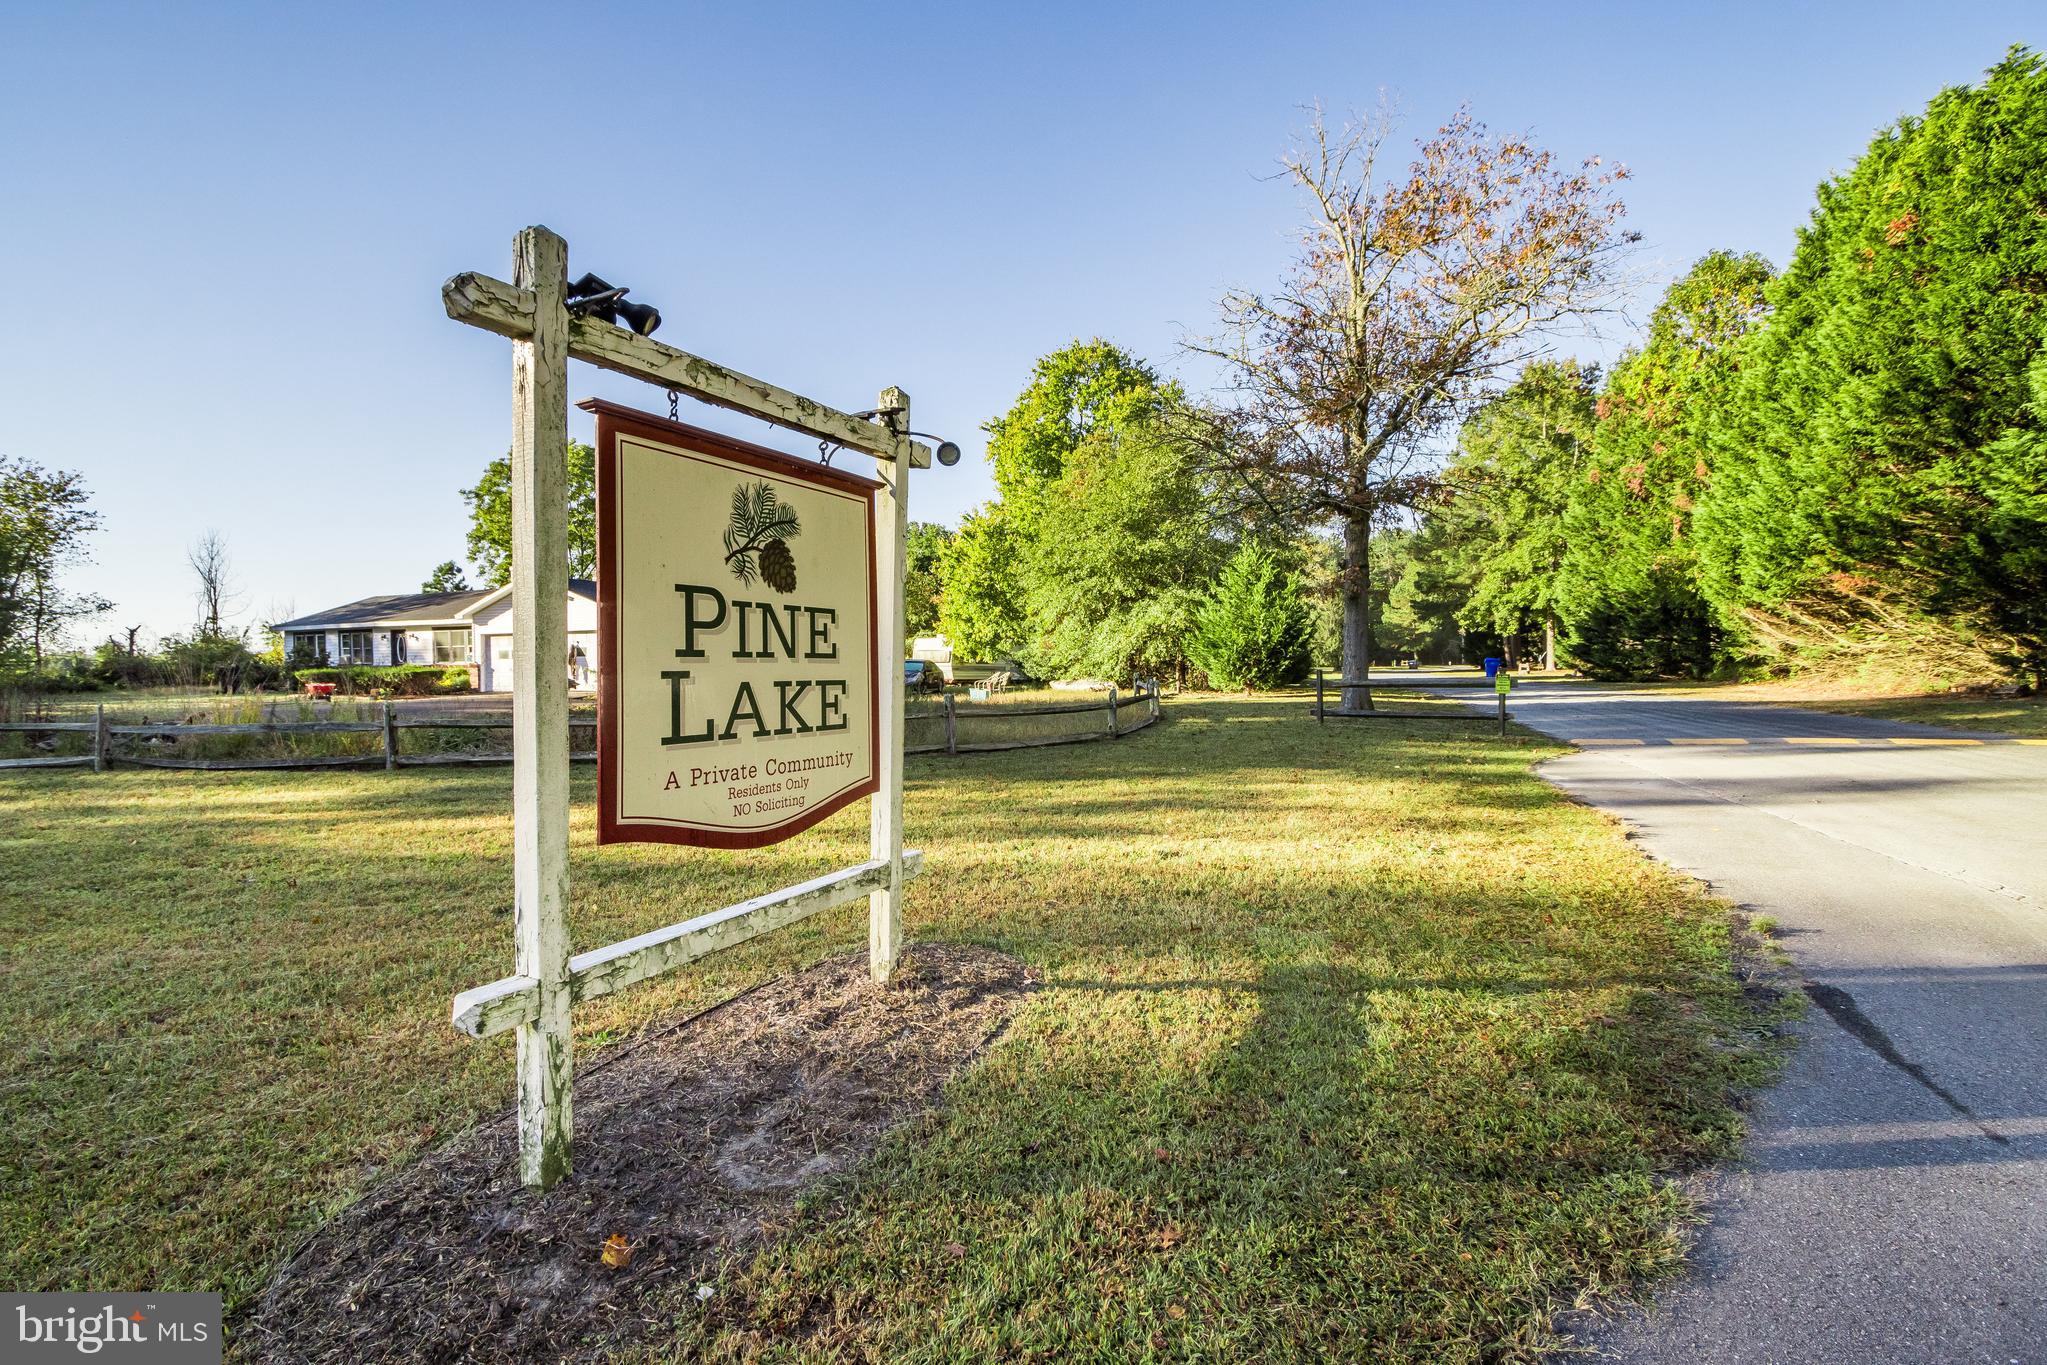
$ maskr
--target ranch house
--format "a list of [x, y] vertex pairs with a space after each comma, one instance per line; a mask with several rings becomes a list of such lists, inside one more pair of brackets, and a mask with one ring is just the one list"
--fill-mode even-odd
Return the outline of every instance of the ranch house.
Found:
[[[510, 691], [512, 684], [512, 606], [510, 586], [484, 590], [377, 596], [276, 624], [287, 658], [312, 659], [329, 666], [414, 664], [468, 667], [473, 687], [481, 691]], [[572, 686], [580, 691], [594, 688], [598, 670], [596, 584], [592, 579], [571, 579], [567, 596], [568, 658], [565, 662]]]

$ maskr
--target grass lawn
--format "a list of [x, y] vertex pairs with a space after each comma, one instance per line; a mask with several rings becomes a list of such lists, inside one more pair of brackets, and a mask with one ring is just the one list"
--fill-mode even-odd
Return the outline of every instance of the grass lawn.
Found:
[[1831, 698], [1793, 703], [1820, 711], [2008, 734], [2023, 737], [2047, 737], [2047, 697], [2002, 698], [1979, 695], [1941, 694], [1895, 697]]
[[1997, 697], [1982, 693], [1888, 691], [1856, 683], [1797, 679], [1747, 684], [1668, 684], [1666, 690], [1690, 692], [1717, 700], [1738, 700], [1797, 707], [1816, 711], [2000, 733], [2029, 738], [2047, 737], [2047, 696]]
[[[1639, 856], [1604, 817], [1560, 799], [1530, 768], [1563, 747], [1454, 722], [1313, 724], [1300, 696], [1174, 701], [1163, 724], [1118, 743], [911, 762], [906, 820], [930, 867], [908, 896], [911, 936], [983, 943], [1024, 957], [1046, 982], [991, 1054], [951, 1086], [947, 1108], [899, 1133], [856, 1177], [818, 1189], [767, 1251], [728, 1268], [710, 1305], [678, 1304], [673, 1357], [1281, 1360], [1353, 1355], [1436, 1361], [1524, 1355], [1544, 1344], [1551, 1307], [1670, 1267], [1688, 1204], [1662, 1177], [1731, 1151], [1741, 1127], [1729, 1093], [1766, 1077], [1774, 1052], [1731, 975], [1726, 908]], [[510, 970], [508, 771], [45, 773], [0, 776], [0, 1107], [0, 1282], [15, 1288], [219, 1288], [235, 1311], [303, 1234], [387, 1169], [511, 1100], [510, 1039], [462, 1039], [445, 1023], [451, 994]], [[577, 770], [573, 857], [575, 948], [587, 948], [865, 857], [864, 804], [777, 848], [736, 853], [594, 847], [590, 771]], [[865, 940], [863, 910], [851, 906], [576, 1012], [584, 1056], [644, 1026]]]

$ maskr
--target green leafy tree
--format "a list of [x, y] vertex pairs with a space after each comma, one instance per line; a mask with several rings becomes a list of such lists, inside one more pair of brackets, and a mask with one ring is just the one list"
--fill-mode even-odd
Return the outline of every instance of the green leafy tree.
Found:
[[1806, 649], [1855, 638], [1901, 612], [1919, 616], [1922, 648], [1942, 634], [1983, 633], [2010, 667], [2047, 675], [2047, 592], [2037, 575], [2047, 523], [2035, 458], [2046, 421], [2036, 374], [2047, 340], [2047, 63], [2017, 47], [1976, 86], [1944, 90], [1925, 110], [1880, 133], [1851, 171], [1819, 187], [1817, 206], [1784, 276], [1771, 288], [1772, 319], [1742, 348], [1740, 379], [1725, 408], [1698, 523], [1703, 583], [1726, 620], [1761, 645]]
[[1513, 663], [1524, 633], [1540, 632], [1543, 667], [1554, 667], [1560, 615], [1557, 580], [1568, 546], [1566, 515], [1590, 457], [1594, 431], [1596, 370], [1568, 361], [1530, 363], [1508, 388], [1481, 407], [1460, 431], [1456, 456], [1446, 470], [1419, 548], [1440, 566], [1443, 581], [1454, 580], [1462, 587], [1455, 618], [1465, 629], [1501, 638]]
[[457, 561], [449, 560], [436, 566], [427, 580], [422, 583], [421, 593], [455, 593], [468, 591], [470, 586], [463, 568]]
[[[476, 485], [461, 492], [470, 510], [470, 526], [467, 536], [467, 556], [479, 567], [485, 586], [498, 587], [509, 582], [511, 570], [511, 527], [510, 454], [491, 461]], [[571, 441], [566, 448], [569, 566], [571, 576], [588, 578], [594, 574], [596, 559], [595, 532], [595, 452], [592, 447]]]
[[906, 636], [910, 638], [933, 635], [939, 631], [939, 601], [942, 587], [940, 564], [953, 533], [946, 528], [933, 523], [912, 521], [909, 526], [906, 542], [905, 583]]
[[7, 576], [0, 593], [15, 603], [10, 633], [0, 637], [0, 650], [11, 649], [26, 656], [30, 668], [39, 669], [67, 623], [109, 610], [111, 603], [100, 596], [66, 591], [59, 579], [69, 569], [87, 560], [84, 539], [99, 528], [99, 514], [89, 507], [89, 494], [82, 475], [74, 471], [49, 471], [30, 461], [0, 458], [0, 543], [8, 559], [0, 568]]
[[984, 660], [1012, 657], [1022, 652], [1028, 638], [1020, 563], [1022, 540], [1013, 530], [1005, 507], [997, 501], [967, 515], [941, 554], [938, 569], [940, 580], [939, 625], [960, 660]]
[[1720, 662], [1724, 642], [1720, 622], [1702, 590], [1692, 522], [1707, 485], [1713, 426], [1738, 373], [1740, 343], [1764, 318], [1770, 267], [1760, 256], [1714, 251], [1670, 287], [1652, 315], [1647, 341], [1616, 364], [1597, 401], [1592, 455], [1576, 476], [1563, 524], [1565, 551], [1556, 576], [1553, 603], [1569, 624], [1571, 657], [1596, 675], [1616, 677], [1703, 676]]
[[1981, 597], [1984, 615], [2009, 643], [2004, 655], [2014, 666], [2029, 671], [2035, 693], [2047, 692], [2047, 599], [2047, 353], [2029, 368], [2031, 399], [2027, 420], [1984, 449], [1986, 467], [1981, 481], [1982, 514], [1969, 532], [1964, 556], [1965, 590]]
[[1298, 576], [1285, 570], [1278, 555], [1257, 542], [1245, 542], [1228, 561], [1213, 588], [1196, 612], [1190, 652], [1215, 685], [1226, 688], [1276, 687], [1299, 681], [1309, 672], [1313, 625]]
[[7, 518], [0, 517], [0, 674], [14, 672], [21, 666], [26, 654], [21, 643], [26, 637], [24, 626], [27, 614], [26, 559], [17, 530]]
[[1162, 382], [1153, 369], [1107, 341], [1074, 342], [1038, 360], [1030, 382], [1007, 412], [987, 423], [988, 449], [1000, 499], [968, 517], [939, 558], [939, 626], [962, 659], [1021, 655], [1042, 632], [1030, 621], [1024, 570], [1049, 490], [1062, 476], [1076, 451], [1092, 439], [1141, 428], [1179, 399], [1178, 387]]
[[223, 693], [235, 693], [259, 684], [266, 675], [260, 659], [248, 646], [245, 632], [212, 630], [202, 624], [186, 636], [166, 636], [159, 644], [160, 665], [171, 682], [186, 686], [213, 686]]
[[1192, 613], [1230, 548], [1219, 532], [1195, 462], [1156, 427], [1115, 427], [1090, 437], [1065, 458], [1063, 472], [1042, 492], [1036, 534], [1023, 553], [1024, 606], [1034, 634], [1028, 654], [1036, 669], [1054, 676], [1093, 676], [1122, 680], [1138, 675], [1185, 678]]
[[1007, 412], [985, 425], [990, 437], [987, 452], [1001, 499], [1017, 529], [1030, 534], [1045, 490], [1063, 474], [1068, 460], [1092, 435], [1144, 425], [1180, 399], [1179, 387], [1162, 381], [1152, 367], [1100, 338], [1074, 342], [1041, 358], [1034, 367], [1032, 380]]

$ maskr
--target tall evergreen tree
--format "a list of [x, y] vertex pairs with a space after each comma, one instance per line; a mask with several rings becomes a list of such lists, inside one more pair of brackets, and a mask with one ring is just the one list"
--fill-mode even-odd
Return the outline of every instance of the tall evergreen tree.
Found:
[[1481, 408], [1461, 429], [1456, 456], [1445, 473], [1441, 495], [1429, 511], [1423, 545], [1445, 575], [1465, 584], [1456, 619], [1467, 629], [1502, 638], [1514, 658], [1523, 632], [1540, 632], [1543, 667], [1553, 668], [1561, 614], [1557, 587], [1568, 544], [1566, 517], [1592, 455], [1597, 372], [1570, 360], [1527, 365], [1512, 385]]
[[2047, 332], [2047, 63], [2017, 47], [1978, 86], [1945, 90], [1925, 111], [1882, 132], [1851, 171], [1823, 185], [1790, 267], [1770, 292], [1772, 319], [1742, 350], [1740, 376], [1714, 443], [1710, 491], [1700, 508], [1699, 539], [1705, 588], [1730, 619], [1779, 626], [1794, 645], [1798, 620], [1825, 620], [1836, 635], [1898, 610], [1918, 613], [1927, 631], [1979, 631], [2008, 662], [2038, 675], [2047, 671], [2047, 586], [2038, 573], [2047, 552], [2047, 500], [2036, 460], [2047, 419], [2037, 380]]
[[1247, 541], [1233, 555], [1195, 616], [1190, 652], [1215, 685], [1227, 688], [1275, 687], [1299, 681], [1308, 674], [1313, 626], [1298, 576], [1287, 572], [1277, 554], [1256, 542]]
[[1555, 605], [1570, 627], [1569, 653], [1582, 665], [1601, 676], [1704, 675], [1720, 661], [1720, 624], [1701, 589], [1691, 524], [1709, 473], [1710, 433], [1736, 373], [1738, 342], [1761, 321], [1770, 266], [1759, 256], [1714, 251], [1669, 288], [1653, 314], [1646, 344], [1619, 361], [1598, 397], [1592, 458], [1577, 481], [1563, 524], [1566, 546], [1556, 580]]

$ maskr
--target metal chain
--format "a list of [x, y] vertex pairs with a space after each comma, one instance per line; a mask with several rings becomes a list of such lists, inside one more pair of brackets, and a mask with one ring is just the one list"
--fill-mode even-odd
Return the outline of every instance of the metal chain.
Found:
[[668, 416], [671, 421], [679, 421], [679, 402], [680, 394], [679, 390], [671, 388], [666, 391], [669, 408]]

